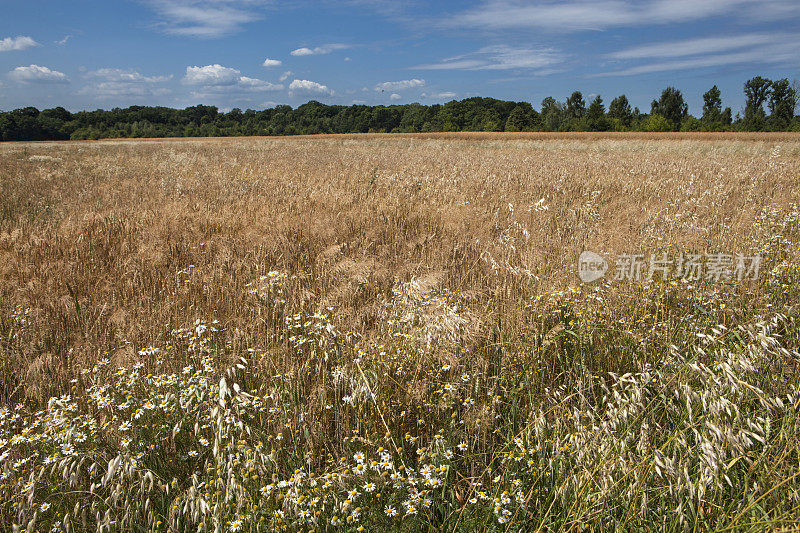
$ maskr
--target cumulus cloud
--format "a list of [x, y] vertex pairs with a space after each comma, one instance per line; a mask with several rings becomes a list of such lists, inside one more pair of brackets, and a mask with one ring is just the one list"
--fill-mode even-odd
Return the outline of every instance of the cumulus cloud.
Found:
[[390, 95], [390, 99], [394, 101], [399, 100], [402, 98], [400, 94], [394, 93]]
[[64, 73], [41, 66], [33, 64], [27, 66], [18, 66], [8, 74], [14, 80], [25, 83], [68, 83], [69, 79]]
[[271, 67], [276, 67], [282, 65], [282, 61], [274, 59], [266, 58], [263, 63], [262, 66], [270, 68]]
[[184, 83], [191, 85], [231, 85], [236, 84], [241, 76], [241, 72], [236, 69], [227, 67], [217, 64], [202, 66], [187, 66], [185, 75], [183, 79]]
[[334, 93], [326, 86], [313, 81], [294, 79], [289, 86], [290, 93], [297, 93], [326, 94], [330, 95]]
[[289, 78], [289, 77], [293, 76], [294, 73], [291, 71], [285, 71], [278, 79], [278, 81], [282, 82]]
[[304, 47], [296, 49], [291, 52], [291, 56], [300, 56], [321, 55], [328, 54], [334, 51], [351, 48], [351, 45], [338, 43], [332, 43], [312, 48]]
[[411, 79], [407, 80], [403, 80], [379, 83], [375, 87], [376, 92], [384, 90], [391, 91], [395, 91], [417, 87], [421, 87], [425, 85], [425, 80], [421, 79]]
[[283, 85], [270, 83], [260, 79], [243, 76], [239, 70], [217, 64], [202, 66], [190, 66], [186, 68], [186, 73], [182, 81], [185, 85], [201, 86], [207, 89], [212, 88], [237, 88], [242, 90], [259, 91], [271, 91], [283, 89]]
[[437, 63], [420, 65], [415, 68], [430, 70], [503, 70], [514, 69], [545, 70], [563, 61], [563, 54], [551, 48], [517, 48], [505, 45], [494, 45], [484, 47], [474, 52], [444, 59]]
[[18, 36], [16, 37], [8, 37], [0, 40], [0, 52], [13, 51], [20, 51], [40, 45], [29, 36]]

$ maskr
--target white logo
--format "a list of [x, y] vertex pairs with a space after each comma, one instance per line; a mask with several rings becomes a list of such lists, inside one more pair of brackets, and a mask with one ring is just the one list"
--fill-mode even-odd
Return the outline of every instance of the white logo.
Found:
[[578, 270], [579, 278], [585, 283], [590, 283], [603, 277], [608, 269], [608, 262], [602, 256], [590, 251], [584, 251], [579, 255]]
[[[674, 258], [667, 253], [659, 255], [651, 255], [647, 261], [644, 254], [619, 254], [616, 259], [615, 271], [610, 279], [617, 281], [627, 280], [631, 281], [681, 279], [687, 281], [708, 281], [721, 282], [751, 280], [758, 279], [762, 259], [760, 255], [750, 256], [739, 254], [711, 253], [707, 254], [691, 253], [680, 253]], [[607, 262], [602, 256], [590, 251], [584, 251], [579, 255], [578, 270], [579, 278], [586, 284], [604, 277], [609, 267]]]

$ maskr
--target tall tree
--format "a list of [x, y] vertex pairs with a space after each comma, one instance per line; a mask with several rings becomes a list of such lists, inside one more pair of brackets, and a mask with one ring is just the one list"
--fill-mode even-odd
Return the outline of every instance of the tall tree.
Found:
[[744, 125], [747, 130], [761, 131], [764, 128], [766, 120], [766, 114], [764, 110], [763, 105], [767, 100], [770, 94], [772, 86], [771, 80], [757, 76], [747, 81], [744, 85], [744, 91], [746, 98]]
[[786, 129], [794, 116], [794, 112], [797, 97], [796, 90], [791, 85], [788, 79], [784, 78], [773, 82], [768, 106], [770, 110], [770, 125], [772, 129], [777, 129], [782, 130]]
[[651, 105], [651, 114], [657, 114], [663, 116], [671, 123], [674, 130], [679, 129], [682, 122], [688, 115], [688, 107], [680, 90], [674, 87], [670, 86], [663, 90], [659, 100], [654, 100]]
[[593, 99], [588, 108], [586, 114], [586, 125], [590, 131], [606, 131], [609, 129], [609, 125], [605, 115], [605, 109], [602, 98], [599, 95]]
[[544, 129], [548, 131], [558, 131], [561, 127], [563, 120], [564, 111], [562, 105], [552, 97], [546, 97], [542, 102], [541, 115]]
[[723, 110], [722, 107], [721, 92], [715, 84], [713, 87], [703, 94], [704, 106], [703, 104], [702, 126], [705, 130], [718, 131], [731, 124], [731, 109], [728, 107]]
[[566, 113], [570, 118], [579, 119], [584, 115], [586, 110], [585, 106], [586, 106], [582, 93], [579, 91], [574, 91], [566, 102]]
[[626, 127], [630, 125], [633, 115], [630, 104], [625, 94], [623, 94], [613, 99], [609, 106], [608, 113], [609, 117], [619, 120], [622, 125]]
[[716, 84], [703, 95], [704, 102], [702, 119], [707, 122], [716, 122], [720, 120], [722, 113], [722, 106], [721, 93]]

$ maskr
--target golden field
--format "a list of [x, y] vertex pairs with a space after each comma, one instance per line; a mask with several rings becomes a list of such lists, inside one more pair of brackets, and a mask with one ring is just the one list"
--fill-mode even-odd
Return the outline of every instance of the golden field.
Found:
[[[155, 140], [0, 144], [0, 522], [24, 530], [190, 531], [355, 530], [755, 530], [800, 527], [797, 322], [794, 315], [800, 281], [800, 135], [784, 134], [438, 134]], [[618, 254], [739, 253], [764, 256], [759, 280], [603, 282], [583, 286], [576, 276], [578, 254], [589, 249], [611, 259]]]

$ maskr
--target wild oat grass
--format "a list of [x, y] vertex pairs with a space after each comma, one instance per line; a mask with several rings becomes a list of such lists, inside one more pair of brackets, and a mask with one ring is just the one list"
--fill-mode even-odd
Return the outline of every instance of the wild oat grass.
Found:
[[[448, 135], [431, 135], [5, 144], [0, 147], [0, 519], [5, 529], [36, 531], [510, 530], [792, 530], [800, 527], [797, 304], [800, 285], [800, 137], [789, 135]], [[576, 257], [586, 248], [603, 254], [705, 252], [763, 254], [761, 277], [754, 281], [578, 282]]]

